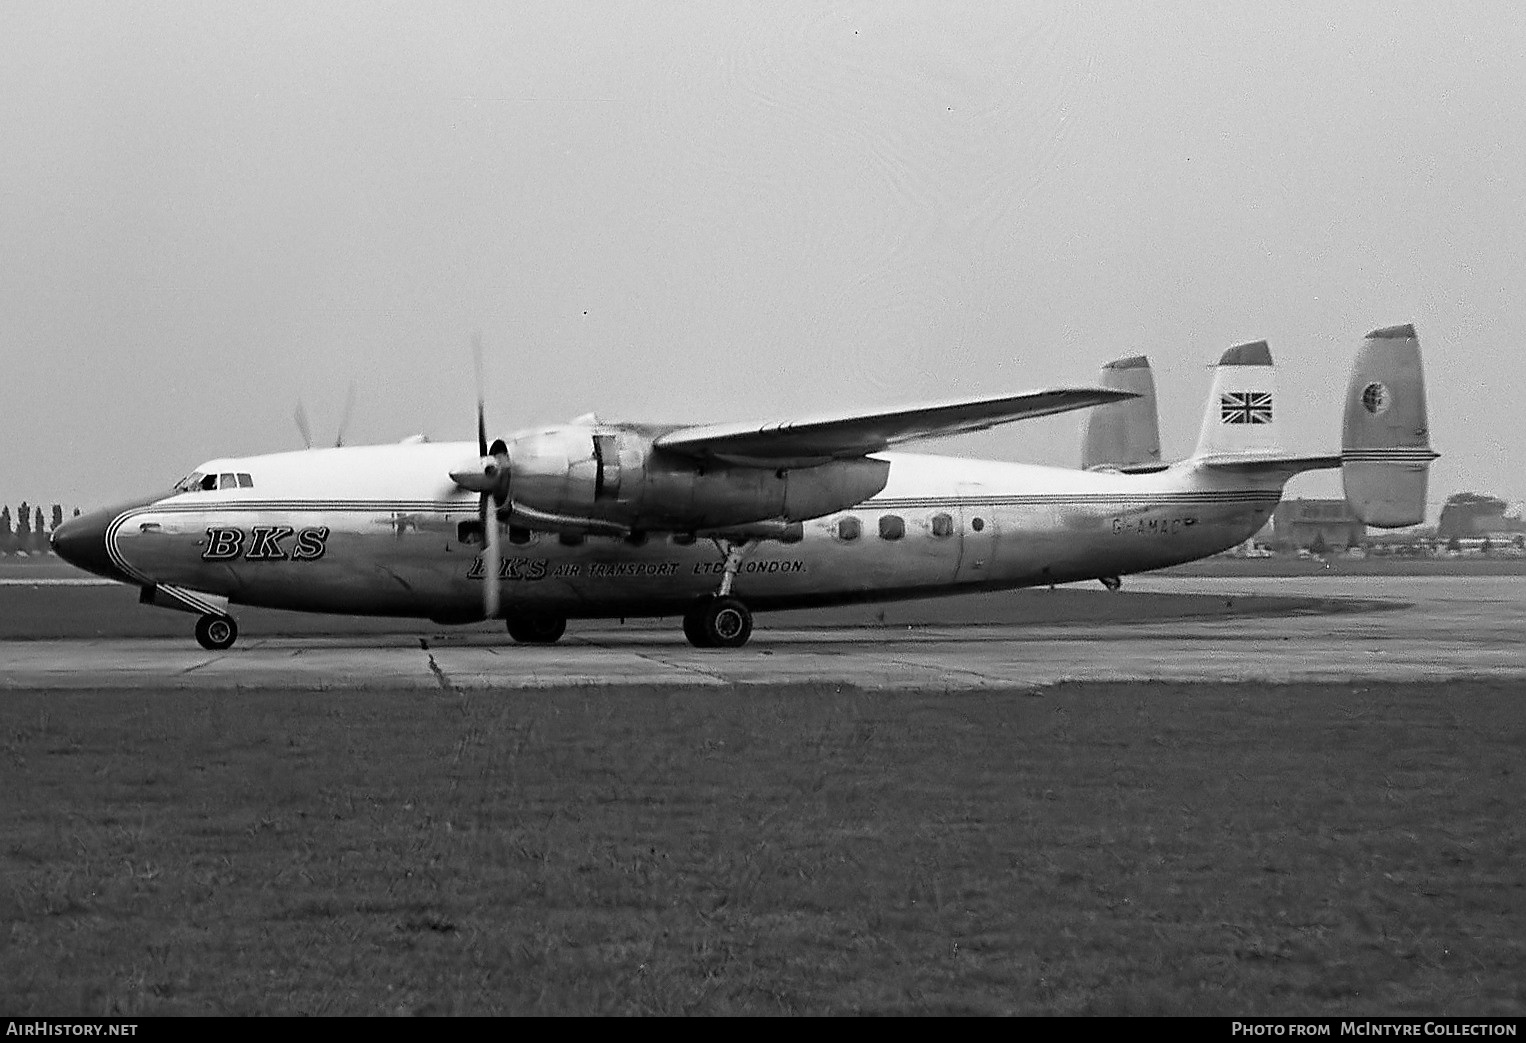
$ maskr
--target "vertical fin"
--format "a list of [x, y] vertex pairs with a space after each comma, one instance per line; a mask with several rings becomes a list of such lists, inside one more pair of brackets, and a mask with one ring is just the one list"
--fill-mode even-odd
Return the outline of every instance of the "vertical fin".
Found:
[[1417, 336], [1411, 323], [1374, 330], [1365, 337], [1356, 357], [1346, 395], [1342, 444], [1342, 467], [1346, 497], [1354, 512], [1369, 525], [1390, 529], [1424, 522], [1429, 464], [1437, 457], [1430, 445], [1422, 360]]
[[1195, 455], [1199, 457], [1229, 454], [1275, 454], [1281, 451], [1277, 423], [1276, 382], [1271, 353], [1266, 340], [1233, 346], [1223, 354], [1216, 368], [1212, 388], [1207, 402]]
[[1133, 393], [1139, 397], [1095, 407], [1088, 411], [1083, 439], [1081, 465], [1083, 469], [1129, 466], [1160, 463], [1161, 453], [1155, 383], [1147, 357], [1141, 355], [1116, 360], [1103, 366], [1100, 379], [1101, 386]]

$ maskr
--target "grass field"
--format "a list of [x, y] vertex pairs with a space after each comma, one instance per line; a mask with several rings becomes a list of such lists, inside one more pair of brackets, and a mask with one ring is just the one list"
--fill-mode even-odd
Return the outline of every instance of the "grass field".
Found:
[[333, 1013], [853, 1013], [1526, 1014], [1526, 891], [1521, 870], [1526, 701], [1514, 685], [1229, 687], [1068, 685], [1027, 694], [870, 696], [850, 690], [349, 694], [149, 692], [7, 693], [0, 712], [5, 801], [0, 804], [0, 1009], [8, 1014]]

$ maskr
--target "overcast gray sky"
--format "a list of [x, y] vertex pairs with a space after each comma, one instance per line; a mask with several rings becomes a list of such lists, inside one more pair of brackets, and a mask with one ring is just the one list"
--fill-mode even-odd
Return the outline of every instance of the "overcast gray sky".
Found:
[[[93, 506], [164, 486], [208, 457], [299, 448], [291, 410], [302, 397], [320, 437], [332, 437], [349, 383], [357, 387], [350, 441], [474, 437], [470, 331], [481, 330], [488, 349], [489, 419], [495, 434], [592, 410], [611, 418], [710, 421], [757, 418], [1093, 381], [1102, 361], [1144, 351], [1155, 365], [1167, 455], [1191, 450], [1215, 358], [1232, 343], [1266, 337], [1278, 361], [1289, 450], [1338, 447], [1340, 401], [1353, 349], [1370, 328], [1413, 320], [1427, 356], [1435, 447], [1432, 500], [1466, 488], [1526, 501], [1519, 442], [1526, 223], [1526, 7], [1517, 3], [1093, 4], [811, 3], [116, 3], [0, 2], [0, 497]], [[1073, 466], [1081, 422], [1070, 415], [936, 445], [940, 450]], [[1336, 494], [1334, 476], [1305, 476], [1290, 495]]]

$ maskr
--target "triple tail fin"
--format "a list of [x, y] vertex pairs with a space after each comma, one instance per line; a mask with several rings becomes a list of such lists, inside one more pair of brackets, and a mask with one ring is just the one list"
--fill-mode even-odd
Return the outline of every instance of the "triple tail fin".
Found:
[[1282, 444], [1277, 434], [1277, 412], [1273, 404], [1277, 394], [1277, 373], [1272, 367], [1272, 350], [1263, 339], [1246, 344], [1239, 344], [1225, 352], [1213, 372], [1213, 389], [1208, 396], [1208, 406], [1203, 415], [1203, 426], [1198, 432], [1196, 457], [1268, 456], [1280, 453]]
[[1429, 465], [1438, 455], [1430, 446], [1423, 368], [1417, 335], [1411, 323], [1379, 329], [1368, 334], [1358, 351], [1346, 395], [1341, 458], [1346, 497], [1354, 512], [1367, 524], [1382, 528], [1396, 528], [1424, 522]]
[[1368, 334], [1357, 353], [1346, 395], [1341, 455], [1326, 456], [1286, 456], [1278, 447], [1274, 408], [1275, 389], [1270, 352], [1264, 341], [1241, 345], [1226, 352], [1218, 366], [1194, 461], [1198, 466], [1250, 475], [1289, 477], [1306, 470], [1341, 467], [1346, 498], [1357, 518], [1376, 528], [1397, 528], [1424, 521], [1429, 464], [1439, 456], [1430, 447], [1422, 361], [1418, 340], [1412, 324], [1381, 328]]
[[1088, 412], [1083, 439], [1081, 465], [1083, 469], [1110, 469], [1128, 472], [1162, 470], [1159, 427], [1155, 384], [1147, 357], [1140, 355], [1115, 360], [1103, 366], [1099, 383], [1106, 388], [1128, 392], [1136, 397], [1095, 407]]

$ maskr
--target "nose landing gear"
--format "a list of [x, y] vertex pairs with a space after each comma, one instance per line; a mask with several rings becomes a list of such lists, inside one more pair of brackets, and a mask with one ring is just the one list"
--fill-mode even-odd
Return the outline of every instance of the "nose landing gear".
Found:
[[208, 651], [219, 651], [229, 649], [237, 639], [238, 630], [236, 622], [229, 616], [207, 614], [199, 617], [195, 625], [195, 637], [199, 644]]

